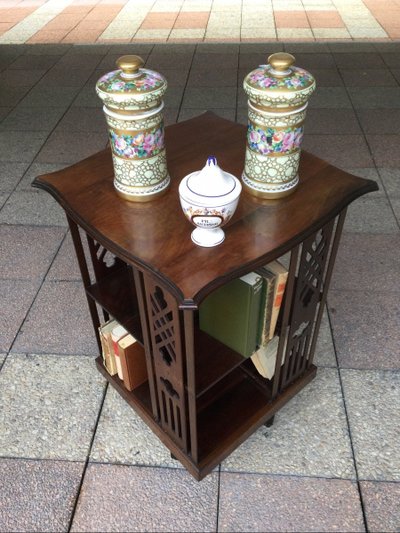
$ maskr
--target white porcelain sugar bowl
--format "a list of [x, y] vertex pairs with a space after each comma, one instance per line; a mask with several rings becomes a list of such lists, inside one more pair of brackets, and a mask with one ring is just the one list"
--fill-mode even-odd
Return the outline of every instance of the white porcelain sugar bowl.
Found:
[[183, 178], [179, 186], [179, 193], [181, 205], [184, 213], [190, 222], [196, 226], [191, 235], [192, 241], [199, 246], [208, 247], [216, 246], [224, 241], [225, 235], [221, 227], [231, 219], [237, 207], [242, 187], [240, 182], [236, 177], [220, 168], [214, 156], [209, 156], [203, 169], [192, 173]]

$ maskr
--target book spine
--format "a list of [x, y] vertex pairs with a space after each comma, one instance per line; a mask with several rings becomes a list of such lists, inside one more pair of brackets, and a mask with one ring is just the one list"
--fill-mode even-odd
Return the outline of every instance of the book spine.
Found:
[[120, 358], [118, 343], [118, 340], [114, 339], [112, 339], [112, 343], [113, 351], [115, 358], [116, 367], [118, 376], [122, 381], [123, 379], [123, 373], [122, 366]]
[[269, 341], [270, 328], [272, 311], [274, 295], [275, 279], [271, 278], [266, 280], [267, 286], [265, 298], [266, 299], [265, 304], [264, 323], [260, 341], [260, 346], [266, 345]]
[[286, 284], [287, 275], [285, 276], [278, 276], [276, 283], [276, 288], [272, 308], [270, 328], [269, 337], [270, 340], [274, 337], [276, 325], [279, 313], [280, 307], [281, 307]]
[[254, 285], [252, 289], [251, 300], [249, 303], [249, 309], [247, 325], [248, 329], [248, 333], [246, 339], [247, 341], [245, 351], [248, 357], [252, 355], [255, 351], [257, 347], [257, 342], [260, 310], [261, 310], [263, 287], [263, 279], [261, 276], [259, 282]]
[[116, 375], [117, 371], [113, 350], [110, 349], [110, 340], [109, 335], [105, 334], [100, 327], [99, 332], [102, 349], [103, 364], [110, 375]]

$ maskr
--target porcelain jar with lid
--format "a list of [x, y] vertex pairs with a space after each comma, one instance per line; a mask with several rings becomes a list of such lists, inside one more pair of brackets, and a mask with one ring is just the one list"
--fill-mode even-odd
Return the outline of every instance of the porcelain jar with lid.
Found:
[[185, 215], [192, 224], [196, 226], [191, 235], [192, 241], [199, 246], [208, 247], [216, 246], [224, 241], [225, 235], [221, 228], [231, 219], [237, 207], [242, 187], [240, 182], [236, 177], [220, 168], [214, 156], [209, 156], [203, 169], [192, 173], [183, 178], [179, 186], [179, 195], [182, 209]]
[[145, 62], [139, 56], [127, 55], [116, 60], [118, 69], [102, 76], [96, 84], [96, 92], [104, 104], [103, 108], [108, 126], [114, 169], [114, 186], [119, 195], [131, 201], [147, 201], [166, 191], [170, 182], [167, 168], [166, 153], [164, 141], [163, 104], [162, 98], [167, 88], [167, 81], [162, 75], [154, 71], [142, 68]]
[[293, 65], [295, 58], [289, 53], [276, 53], [269, 56], [267, 65], [261, 65], [245, 77], [243, 86], [248, 98], [248, 125], [245, 164], [242, 180], [247, 191], [262, 198], [279, 198], [292, 193], [298, 184], [298, 170], [306, 110], [309, 98], [316, 88], [315, 79], [309, 72]]

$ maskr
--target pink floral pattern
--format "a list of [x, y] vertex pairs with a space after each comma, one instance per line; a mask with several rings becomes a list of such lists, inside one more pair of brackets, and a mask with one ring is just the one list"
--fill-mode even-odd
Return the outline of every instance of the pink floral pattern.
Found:
[[288, 128], [285, 130], [277, 130], [273, 128], [269, 128], [263, 129], [254, 125], [250, 122], [248, 126], [247, 137], [249, 147], [254, 151], [264, 155], [274, 153], [289, 153], [299, 148], [301, 144], [303, 136], [303, 128], [302, 126], [295, 128]]
[[257, 88], [264, 89], [268, 88], [274, 90], [285, 89], [289, 89], [293, 90], [306, 88], [313, 82], [313, 78], [308, 72], [303, 69], [295, 67], [291, 67], [292, 74], [291, 76], [280, 78], [276, 78], [269, 74], [270, 66], [266, 65], [267, 66], [261, 66], [249, 74], [248, 83]]
[[118, 156], [132, 159], [145, 158], [157, 155], [164, 147], [164, 129], [162, 124], [160, 127], [155, 129], [150, 132], [143, 132], [133, 135], [125, 134], [118, 134], [110, 129], [110, 139], [113, 151]]
[[162, 86], [165, 82], [164, 78], [159, 74], [155, 72], [146, 72], [143, 76], [130, 80], [123, 80], [119, 75], [121, 71], [113, 71], [102, 76], [98, 82], [98, 87], [105, 92], [128, 92], [132, 91], [138, 92], [142, 92], [156, 89]]

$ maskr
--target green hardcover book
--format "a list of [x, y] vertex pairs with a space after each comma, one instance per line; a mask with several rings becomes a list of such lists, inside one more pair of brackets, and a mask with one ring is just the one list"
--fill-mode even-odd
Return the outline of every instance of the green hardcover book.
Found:
[[200, 306], [199, 313], [199, 325], [202, 330], [245, 357], [250, 357], [257, 348], [260, 309], [262, 304], [262, 296], [263, 278], [259, 274], [252, 272], [221, 287], [208, 296]]

